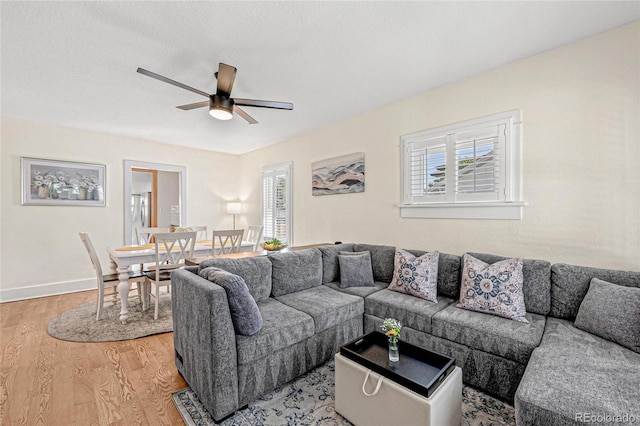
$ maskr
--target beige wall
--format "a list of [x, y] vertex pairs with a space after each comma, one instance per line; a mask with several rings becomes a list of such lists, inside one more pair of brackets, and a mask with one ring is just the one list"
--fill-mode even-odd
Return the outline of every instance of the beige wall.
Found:
[[[640, 26], [639, 22], [494, 70], [298, 136], [239, 157], [60, 127], [2, 118], [0, 155], [0, 301], [92, 288], [92, 269], [77, 234], [81, 229], [89, 232], [105, 267], [108, 263], [105, 247], [123, 244], [123, 163], [125, 159], [187, 166], [188, 214], [185, 224], [205, 224], [218, 228], [231, 228], [231, 216], [226, 215], [224, 200], [243, 200], [243, 214], [238, 217], [238, 228], [260, 222], [260, 167], [293, 160], [294, 244], [341, 241], [371, 242], [460, 254], [470, 250], [603, 267], [640, 270], [640, 65]], [[523, 195], [528, 204], [520, 221], [494, 220], [405, 219], [399, 218], [400, 186], [399, 137], [408, 133], [513, 109], [523, 110]], [[107, 208], [24, 206], [20, 204], [20, 160], [22, 156], [107, 164]], [[365, 152], [366, 192], [358, 194], [311, 197], [310, 162], [359, 151]]]
[[[485, 73], [307, 133], [243, 156], [241, 195], [252, 212], [246, 220], [259, 222], [260, 201], [259, 172], [261, 166], [293, 160], [294, 243], [301, 244], [339, 240], [378, 243], [460, 254], [466, 251], [477, 251], [602, 267], [640, 270], [640, 87], [640, 24], [636, 22], [615, 30], [489, 71]], [[400, 187], [399, 139], [401, 135], [513, 109], [521, 109], [523, 118], [523, 195], [528, 204], [521, 220], [403, 219], [399, 217]], [[365, 193], [316, 197], [311, 196], [310, 162], [359, 151], [365, 152], [366, 188]]]
[[[118, 247], [123, 244], [123, 213], [124, 159], [187, 166], [187, 215], [184, 224], [205, 224], [210, 227], [231, 228], [231, 217], [224, 212], [224, 200], [236, 198], [238, 189], [234, 180], [227, 177], [236, 174], [240, 160], [238, 156], [222, 154], [91, 132], [16, 120], [2, 117], [1, 134], [1, 216], [0, 300], [37, 296], [95, 287], [95, 278], [87, 255], [78, 236], [79, 231], [88, 231], [105, 268], [109, 266], [106, 246]], [[20, 188], [20, 160], [22, 156], [106, 164], [107, 207], [82, 207], [22, 206]]]

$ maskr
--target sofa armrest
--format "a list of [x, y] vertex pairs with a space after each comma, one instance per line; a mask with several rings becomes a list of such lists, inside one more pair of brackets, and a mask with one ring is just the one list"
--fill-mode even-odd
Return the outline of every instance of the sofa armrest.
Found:
[[234, 412], [238, 407], [237, 359], [235, 334], [225, 290], [221, 287], [188, 270], [181, 269], [173, 272], [171, 277], [175, 356], [177, 368], [191, 388], [216, 421], [221, 419]]

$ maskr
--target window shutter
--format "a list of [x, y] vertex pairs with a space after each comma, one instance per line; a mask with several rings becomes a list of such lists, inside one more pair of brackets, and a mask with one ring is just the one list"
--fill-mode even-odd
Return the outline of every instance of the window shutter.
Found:
[[414, 203], [444, 201], [446, 196], [446, 183], [445, 179], [446, 159], [446, 137], [438, 137], [427, 141], [413, 142], [408, 144], [409, 168], [409, 175], [410, 201]]
[[274, 176], [264, 174], [263, 177], [262, 200], [263, 208], [263, 233], [265, 240], [272, 239], [275, 233], [274, 230], [274, 208], [273, 204], [274, 196], [273, 198]]
[[495, 201], [504, 200], [504, 159], [505, 124], [480, 128], [453, 135], [455, 176], [455, 201]]
[[263, 235], [265, 240], [276, 238], [287, 245], [291, 244], [291, 219], [292, 215], [291, 206], [291, 163], [264, 168], [262, 174], [262, 207]]
[[288, 244], [288, 234], [287, 230], [288, 218], [287, 182], [287, 176], [283, 174], [275, 176], [275, 192], [274, 209], [275, 213], [274, 224], [275, 227], [274, 232], [274, 237], [286, 244]]

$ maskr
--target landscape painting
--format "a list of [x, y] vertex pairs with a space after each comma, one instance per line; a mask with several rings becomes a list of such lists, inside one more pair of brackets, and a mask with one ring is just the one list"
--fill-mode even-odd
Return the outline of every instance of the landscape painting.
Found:
[[365, 174], [364, 153], [360, 152], [318, 161], [312, 163], [312, 196], [339, 194], [356, 193], [365, 192]]

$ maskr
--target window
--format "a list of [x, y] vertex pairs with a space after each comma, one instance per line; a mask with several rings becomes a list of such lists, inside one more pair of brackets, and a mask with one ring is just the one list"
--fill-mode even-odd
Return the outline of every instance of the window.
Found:
[[291, 221], [292, 216], [291, 177], [292, 163], [286, 163], [263, 168], [262, 173], [262, 207], [263, 235], [265, 240], [276, 238], [288, 245], [292, 245], [292, 230]]
[[523, 203], [520, 199], [520, 110], [503, 113], [403, 136], [401, 140], [403, 184], [403, 202], [400, 207], [402, 217], [459, 218], [520, 219]]

